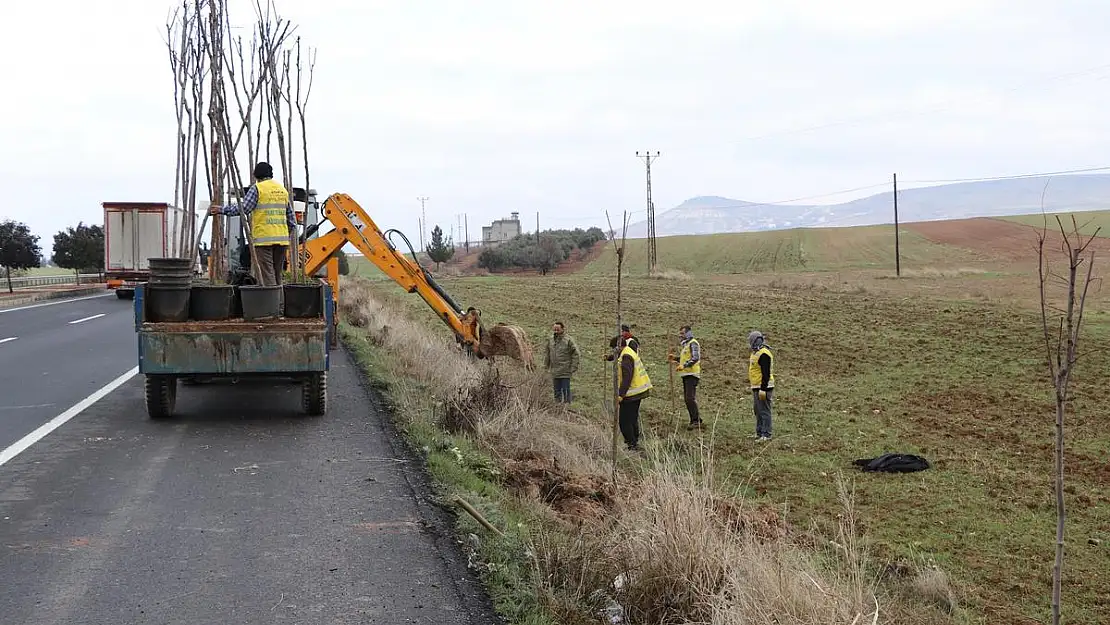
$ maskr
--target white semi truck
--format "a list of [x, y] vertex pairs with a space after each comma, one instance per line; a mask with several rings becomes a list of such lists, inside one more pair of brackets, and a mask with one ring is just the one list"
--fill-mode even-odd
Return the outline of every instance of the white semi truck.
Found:
[[[187, 211], [164, 202], [103, 202], [105, 243], [105, 269], [107, 288], [114, 289], [120, 299], [133, 298], [135, 286], [148, 280], [150, 273], [148, 260], [152, 258], [175, 257], [189, 253], [181, 248], [183, 230], [188, 228]], [[191, 249], [193, 242], [186, 242], [187, 249]]]

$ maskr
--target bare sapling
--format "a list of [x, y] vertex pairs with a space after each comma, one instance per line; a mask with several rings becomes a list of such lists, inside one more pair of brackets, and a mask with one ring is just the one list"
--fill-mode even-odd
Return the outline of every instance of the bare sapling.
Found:
[[[269, 3], [264, 14], [260, 4], [256, 4], [259, 17], [264, 19], [268, 27], [261, 31], [261, 41], [263, 52], [263, 71], [268, 81], [268, 102], [270, 117], [267, 121], [268, 127], [276, 129], [278, 154], [282, 167], [282, 179], [289, 195], [289, 201], [292, 201], [292, 185], [289, 163], [291, 158], [286, 146], [286, 134], [283, 125], [281, 102], [288, 97], [283, 91], [287, 88], [285, 78], [289, 75], [288, 65], [289, 53], [282, 49], [286, 40], [292, 33], [291, 24], [275, 14], [276, 22], [271, 29], [270, 17], [273, 3]], [[296, 250], [295, 228], [290, 231], [290, 250]], [[291, 114], [286, 126], [292, 128], [292, 119]], [[267, 150], [269, 150], [269, 129], [267, 135]], [[281, 70], [278, 63], [282, 63]]]
[[[306, 119], [306, 110], [308, 101], [312, 88], [316, 58], [314, 49], [308, 48], [308, 70], [307, 85], [302, 96], [302, 76], [301, 43], [300, 37], [296, 38], [296, 78], [297, 82], [296, 99], [296, 106], [300, 124], [304, 170], [304, 179], [306, 198], [306, 216], [307, 210], [308, 193], [311, 188], [310, 180]], [[297, 262], [301, 265], [303, 273], [303, 256], [297, 253]]]
[[[255, 138], [251, 131], [252, 111], [265, 84], [264, 76], [256, 70], [257, 61], [261, 54], [258, 42], [258, 32], [252, 34], [250, 48], [250, 65], [248, 71], [242, 36], [236, 38], [234, 48], [238, 59], [231, 57], [232, 47], [228, 46], [224, 47], [223, 63], [226, 68], [228, 80], [232, 85], [232, 93], [235, 99], [238, 111], [238, 126], [232, 146], [236, 153], [243, 138], [247, 138], [247, 153], [248, 163], [256, 163]], [[230, 20], [224, 20], [225, 35], [230, 36]], [[238, 69], [235, 65], [238, 60]]]
[[[292, 50], [284, 51], [283, 68], [284, 79], [283, 86], [284, 91], [283, 96], [286, 102], [287, 117], [286, 122], [286, 134], [287, 140], [286, 151], [282, 155], [282, 161], [285, 184], [287, 192], [287, 211], [293, 215], [294, 185], [292, 172], [293, 154], [293, 120], [294, 106], [291, 75]], [[290, 268], [294, 281], [298, 283], [300, 275], [298, 260], [300, 256], [297, 252], [298, 228], [295, 222], [289, 226], [291, 264]]]
[[[182, 171], [184, 167], [182, 156], [184, 149], [183, 143], [184, 129], [184, 106], [185, 100], [181, 86], [182, 76], [184, 69], [181, 51], [186, 49], [190, 16], [188, 4], [184, 4], [184, 16], [180, 8], [176, 9], [167, 21], [166, 28], [167, 37], [165, 41], [169, 55], [169, 61], [173, 79], [175, 111], [177, 124], [176, 133], [176, 165], [174, 179], [174, 206], [178, 206], [180, 200]], [[181, 33], [175, 33], [179, 28]]]
[[[237, 54], [238, 68], [230, 46], [222, 45], [223, 36], [231, 37], [231, 21], [226, 10], [226, 2], [221, 2], [222, 9], [218, 15], [213, 15], [212, 32], [218, 31], [222, 43], [217, 47], [218, 56], [213, 55], [213, 65], [220, 65], [219, 82], [220, 96], [213, 98], [212, 114], [214, 127], [218, 126], [222, 129], [214, 143], [215, 152], [227, 151], [229, 168], [218, 172], [217, 179], [221, 180], [226, 175], [231, 182], [231, 194], [241, 203], [241, 179], [236, 157], [242, 139], [246, 136], [248, 164], [256, 163], [255, 144], [251, 126], [252, 112], [264, 85], [263, 74], [257, 70], [260, 51], [257, 32], [251, 34], [250, 63], [248, 71], [242, 36], [236, 38], [234, 50]], [[238, 129], [231, 138], [231, 116], [227, 106], [226, 85], [223, 71], [226, 67], [226, 81], [231, 83], [238, 114]], [[252, 261], [252, 275], [256, 275], [254, 270], [256, 253], [251, 244], [250, 225], [246, 219], [240, 219]], [[221, 238], [219, 247], [221, 251], [220, 260], [224, 258]], [[213, 239], [217, 238], [217, 229], [213, 228]], [[213, 251], [217, 250], [217, 241], [213, 241]], [[223, 194], [218, 191], [214, 191], [215, 198]], [[223, 186], [217, 182], [217, 188]]]
[[[1052, 623], [1058, 625], [1061, 621], [1061, 604], [1066, 512], [1064, 497], [1064, 419], [1069, 397], [1071, 375], [1081, 355], [1079, 351], [1080, 333], [1087, 296], [1092, 285], [1097, 279], [1093, 277], [1094, 251], [1090, 247], [1100, 229], [1089, 235], [1082, 235], [1073, 215], [1070, 228], [1066, 228], [1060, 217], [1055, 216], [1061, 237], [1061, 250], [1067, 262], [1066, 275], [1053, 271], [1047, 258], [1048, 219], [1046, 214], [1043, 228], [1038, 234], [1039, 284], [1042, 327], [1048, 365], [1053, 385], [1055, 401], [1055, 498], [1057, 517], [1052, 599]], [[1049, 290], [1050, 284], [1063, 289], [1063, 305], [1051, 304]], [[1084, 262], [1086, 266], [1085, 276], [1081, 271]]]
[[[197, 201], [197, 193], [200, 156], [205, 139], [205, 127], [202, 115], [205, 91], [204, 85], [208, 72], [204, 59], [204, 38], [197, 36], [194, 52], [196, 63], [192, 80], [193, 99], [190, 119], [195, 120], [192, 124], [191, 151], [189, 155], [190, 165], [188, 191], [188, 198], [185, 202], [185, 218], [188, 222], [181, 228], [181, 240], [179, 248], [183, 256], [192, 252], [192, 246], [187, 243], [193, 242]], [[197, 0], [198, 16], [200, 0]], [[191, 259], [195, 261], [195, 256], [190, 256]]]
[[616, 306], [616, 328], [617, 344], [612, 351], [613, 361], [612, 386], [613, 423], [612, 442], [611, 482], [616, 482], [617, 457], [620, 437], [620, 401], [619, 388], [620, 354], [622, 350], [622, 284], [623, 264], [626, 247], [626, 237], [629, 217], [626, 210], [623, 215], [622, 237], [619, 246], [616, 241], [615, 233], [607, 211], [606, 216], [609, 227], [609, 239], [613, 243], [617, 261]]
[[182, 215], [174, 224], [178, 229], [170, 240], [171, 256], [187, 257], [193, 248], [192, 243], [195, 229], [196, 188], [199, 183], [199, 170], [200, 156], [205, 134], [204, 125], [200, 112], [203, 107], [204, 93], [204, 81], [208, 71], [205, 61], [206, 47], [200, 24], [201, 0], [185, 1], [171, 16], [166, 25], [166, 42], [174, 84], [175, 113], [177, 124], [177, 160], [175, 171], [174, 206], [182, 209]]

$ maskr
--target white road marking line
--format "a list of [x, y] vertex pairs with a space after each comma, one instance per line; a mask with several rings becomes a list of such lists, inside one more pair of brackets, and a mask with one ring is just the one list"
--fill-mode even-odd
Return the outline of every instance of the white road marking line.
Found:
[[111, 292], [105, 294], [66, 299], [58, 299], [60, 300], [12, 308], [0, 309], [0, 314], [5, 313], [31, 309], [86, 300], [105, 297], [112, 294]]
[[7, 337], [9, 338], [0, 339], [0, 344], [16, 340], [19, 338], [17, 337]]
[[70, 324], [76, 324], [95, 319], [102, 317], [106, 315], [106, 313], [101, 313], [73, 321], [67, 322]]
[[136, 366], [54, 418], [25, 436], [15, 443], [0, 452], [0, 467], [8, 462], [59, 427], [67, 422], [138, 374], [138, 366]]

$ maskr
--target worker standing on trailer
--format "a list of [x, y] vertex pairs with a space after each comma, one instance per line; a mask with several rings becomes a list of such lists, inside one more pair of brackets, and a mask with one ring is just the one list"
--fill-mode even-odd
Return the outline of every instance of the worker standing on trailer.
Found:
[[642, 361], [638, 353], [639, 345], [635, 338], [626, 338], [621, 352], [619, 363], [618, 408], [619, 426], [628, 450], [640, 451], [639, 442], [641, 433], [639, 412], [641, 401], [650, 395], [652, 384]]
[[675, 363], [675, 370], [682, 380], [684, 401], [688, 411], [690, 422], [687, 429], [693, 429], [702, 426], [699, 409], [696, 399], [696, 390], [700, 379], [701, 367], [701, 359], [700, 344], [694, 337], [691, 326], [687, 325], [680, 328], [680, 348], [679, 355], [671, 361]]
[[569, 404], [571, 400], [570, 382], [572, 375], [579, 369], [580, 357], [579, 349], [573, 338], [566, 334], [565, 323], [558, 321], [553, 324], [552, 335], [548, 342], [545, 357], [545, 367], [550, 371], [553, 378], [554, 393], [556, 402]]
[[749, 363], [749, 380], [753, 397], [753, 409], [756, 419], [756, 441], [770, 441], [772, 436], [772, 395], [774, 388], [773, 353], [765, 341], [764, 335], [759, 331], [752, 331], [749, 335], [748, 339], [751, 351]]
[[258, 275], [263, 286], [280, 286], [291, 229], [295, 228], [295, 220], [288, 192], [283, 185], [273, 180], [273, 170], [270, 164], [260, 161], [253, 170], [254, 183], [245, 194], [240, 205], [214, 206], [208, 211], [213, 215], [238, 215], [250, 218], [250, 232], [253, 244], [257, 251]]

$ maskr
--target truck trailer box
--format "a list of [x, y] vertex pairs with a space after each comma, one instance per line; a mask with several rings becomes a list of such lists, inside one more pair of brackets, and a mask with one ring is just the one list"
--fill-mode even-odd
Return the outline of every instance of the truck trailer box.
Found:
[[[134, 296], [134, 286], [149, 279], [149, 258], [178, 257], [188, 253], [181, 249], [182, 235], [184, 229], [188, 228], [187, 211], [164, 202], [103, 202], [105, 243], [105, 271], [108, 288], [115, 289], [120, 298]], [[191, 249], [192, 242], [186, 241], [185, 248]]]

